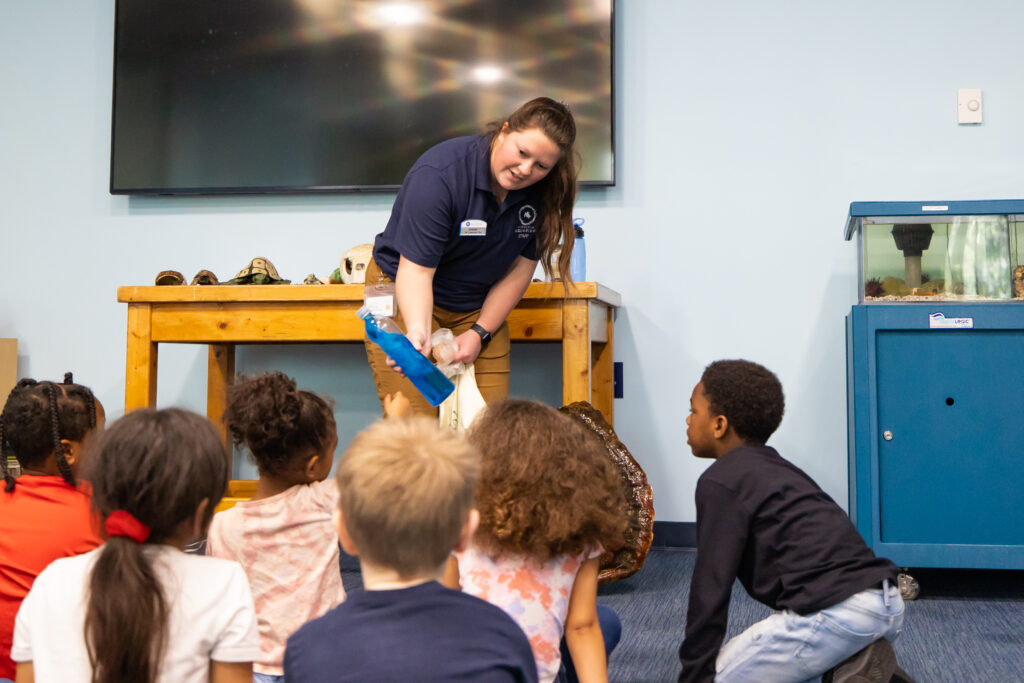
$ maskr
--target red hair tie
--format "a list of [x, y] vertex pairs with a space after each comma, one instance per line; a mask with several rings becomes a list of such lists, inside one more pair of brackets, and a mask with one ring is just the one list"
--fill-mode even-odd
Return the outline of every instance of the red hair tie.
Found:
[[107, 518], [105, 522], [105, 527], [108, 537], [121, 536], [126, 536], [134, 540], [139, 543], [144, 543], [150, 535], [151, 529], [141, 522], [128, 512], [123, 510], [118, 510], [111, 513]]

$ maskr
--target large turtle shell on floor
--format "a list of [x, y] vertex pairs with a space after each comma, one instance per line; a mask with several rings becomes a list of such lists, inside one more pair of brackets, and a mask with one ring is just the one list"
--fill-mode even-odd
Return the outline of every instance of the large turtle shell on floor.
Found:
[[614, 552], [606, 552], [600, 559], [599, 582], [603, 584], [628, 577], [642, 568], [653, 539], [654, 510], [652, 489], [643, 470], [629, 452], [599, 411], [587, 402], [576, 402], [565, 406], [559, 410], [585, 425], [603, 444], [609, 457], [621, 474], [626, 497], [630, 526], [627, 532], [626, 543], [622, 548]]

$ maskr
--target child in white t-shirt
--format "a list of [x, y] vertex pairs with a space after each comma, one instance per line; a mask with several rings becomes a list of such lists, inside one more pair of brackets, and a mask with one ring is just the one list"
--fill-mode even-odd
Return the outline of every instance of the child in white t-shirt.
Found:
[[338, 537], [331, 518], [338, 505], [337, 485], [329, 477], [338, 440], [332, 405], [320, 395], [298, 388], [293, 380], [278, 371], [238, 382], [230, 389], [224, 419], [234, 442], [247, 446], [260, 472], [254, 497], [214, 516], [207, 542], [207, 555], [239, 561], [248, 577], [259, 618], [261, 654], [253, 666], [257, 683], [283, 681], [283, 657], [287, 638], [303, 624], [325, 613], [346, 599], [340, 571]]
[[252, 663], [259, 653], [254, 606], [244, 573], [236, 563], [183, 553], [184, 546], [204, 533], [228, 482], [228, 466], [217, 431], [204, 417], [179, 409], [133, 411], [108, 428], [88, 471], [93, 490], [93, 504], [101, 516], [108, 540], [103, 546], [86, 554], [55, 560], [38, 577], [17, 614], [11, 657], [17, 664], [18, 683], [89, 683], [95, 680], [108, 680], [171, 683], [239, 683], [252, 679]]

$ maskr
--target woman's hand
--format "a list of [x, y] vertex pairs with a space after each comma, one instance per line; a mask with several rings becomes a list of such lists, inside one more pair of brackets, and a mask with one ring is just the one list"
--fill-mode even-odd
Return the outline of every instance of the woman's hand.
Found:
[[[429, 359], [431, 350], [430, 335], [423, 332], [409, 331], [405, 336], [417, 350]], [[388, 356], [385, 363], [396, 372], [404, 377], [401, 367], [396, 365], [395, 361]]]
[[471, 329], [456, 337], [455, 340], [458, 346], [458, 351], [454, 358], [454, 362], [461, 362], [467, 365], [473, 364], [483, 348], [480, 336]]

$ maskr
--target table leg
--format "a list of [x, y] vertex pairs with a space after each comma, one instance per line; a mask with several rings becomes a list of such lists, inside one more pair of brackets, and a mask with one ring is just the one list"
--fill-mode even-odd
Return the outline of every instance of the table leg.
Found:
[[613, 412], [614, 384], [613, 349], [613, 313], [612, 309], [606, 309], [606, 320], [597, 324], [606, 324], [606, 342], [594, 342], [592, 346], [592, 355], [591, 402], [594, 407], [599, 410], [610, 425], [614, 427]]
[[590, 383], [591, 347], [589, 332], [588, 303], [584, 300], [566, 300], [563, 304], [563, 338], [562, 343], [563, 359], [563, 404], [567, 405], [577, 401], [591, 401]]
[[235, 345], [230, 343], [210, 343], [208, 354], [207, 416], [214, 425], [220, 435], [229, 463], [229, 469], [233, 464], [233, 453], [230, 438], [223, 418], [226, 408], [227, 390], [233, 381], [235, 369]]
[[147, 304], [128, 304], [125, 395], [125, 413], [144, 407], [155, 407], [157, 386], [157, 344], [152, 342], [151, 319], [151, 306]]

